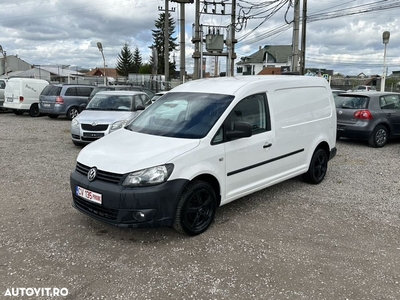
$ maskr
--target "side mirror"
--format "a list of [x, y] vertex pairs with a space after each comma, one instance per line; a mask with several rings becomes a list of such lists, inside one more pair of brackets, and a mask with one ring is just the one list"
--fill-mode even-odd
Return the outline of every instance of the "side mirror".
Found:
[[80, 104], [79, 108], [80, 112], [86, 109], [87, 104], [85, 103], [81, 103], [83, 104]]
[[231, 140], [241, 138], [248, 137], [252, 136], [252, 128], [250, 124], [245, 122], [237, 122], [235, 123], [234, 124], [234, 130], [227, 130], [225, 133], [228, 140]]
[[136, 110], [145, 110], [145, 107], [141, 105], [140, 105], [136, 107]]

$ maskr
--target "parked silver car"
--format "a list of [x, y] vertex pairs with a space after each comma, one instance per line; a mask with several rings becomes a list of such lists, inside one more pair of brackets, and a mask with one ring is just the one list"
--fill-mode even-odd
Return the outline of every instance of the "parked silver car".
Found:
[[336, 97], [335, 101], [337, 113], [337, 138], [343, 137], [368, 141], [371, 146], [376, 147], [383, 147], [387, 142], [389, 138], [400, 137], [400, 93], [382, 92], [353, 92], [349, 93], [343, 93]]
[[75, 145], [80, 146], [87, 144], [123, 127], [141, 113], [145, 108], [151, 104], [150, 98], [145, 92], [133, 91], [103, 91], [96, 94], [91, 100], [85, 109], [75, 118], [71, 121], [71, 134], [72, 140]]

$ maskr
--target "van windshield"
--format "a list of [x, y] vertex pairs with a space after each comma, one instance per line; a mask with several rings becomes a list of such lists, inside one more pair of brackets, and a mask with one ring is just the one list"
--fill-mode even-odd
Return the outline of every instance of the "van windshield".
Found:
[[203, 138], [209, 131], [227, 108], [234, 98], [234, 96], [230, 95], [199, 93], [170, 92], [161, 99], [152, 104], [125, 128], [129, 130], [142, 133], [162, 136], [182, 138], [190, 138], [194, 139]]

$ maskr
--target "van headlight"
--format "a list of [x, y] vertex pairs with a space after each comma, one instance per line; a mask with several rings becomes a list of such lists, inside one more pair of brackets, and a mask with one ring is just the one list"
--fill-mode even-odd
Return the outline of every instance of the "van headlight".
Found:
[[76, 119], [78, 118], [74, 118], [71, 122], [71, 127], [77, 127], [77, 129], [80, 125], [79, 121]]
[[130, 173], [125, 179], [122, 185], [125, 187], [130, 187], [147, 186], [156, 185], [167, 181], [173, 171], [174, 165], [172, 164], [163, 165], [144, 169]]
[[119, 120], [121, 121], [117, 121], [112, 124], [110, 128], [110, 133], [117, 130], [122, 128], [125, 127], [129, 120]]

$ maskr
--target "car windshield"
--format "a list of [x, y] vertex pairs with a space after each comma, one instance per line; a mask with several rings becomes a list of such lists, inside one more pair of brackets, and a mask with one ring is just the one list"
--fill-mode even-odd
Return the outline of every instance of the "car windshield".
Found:
[[335, 102], [336, 108], [358, 109], [366, 109], [367, 107], [369, 97], [355, 96], [346, 96], [342, 95], [335, 98]]
[[125, 128], [129, 130], [142, 133], [162, 136], [197, 139], [205, 136], [233, 100], [235, 96], [217, 94], [178, 92], [169, 92], [150, 106], [137, 118]]
[[106, 95], [96, 94], [93, 99], [89, 102], [86, 108], [88, 110], [111, 110], [124, 111], [128, 111], [132, 110], [133, 106], [133, 97], [128, 95]]

